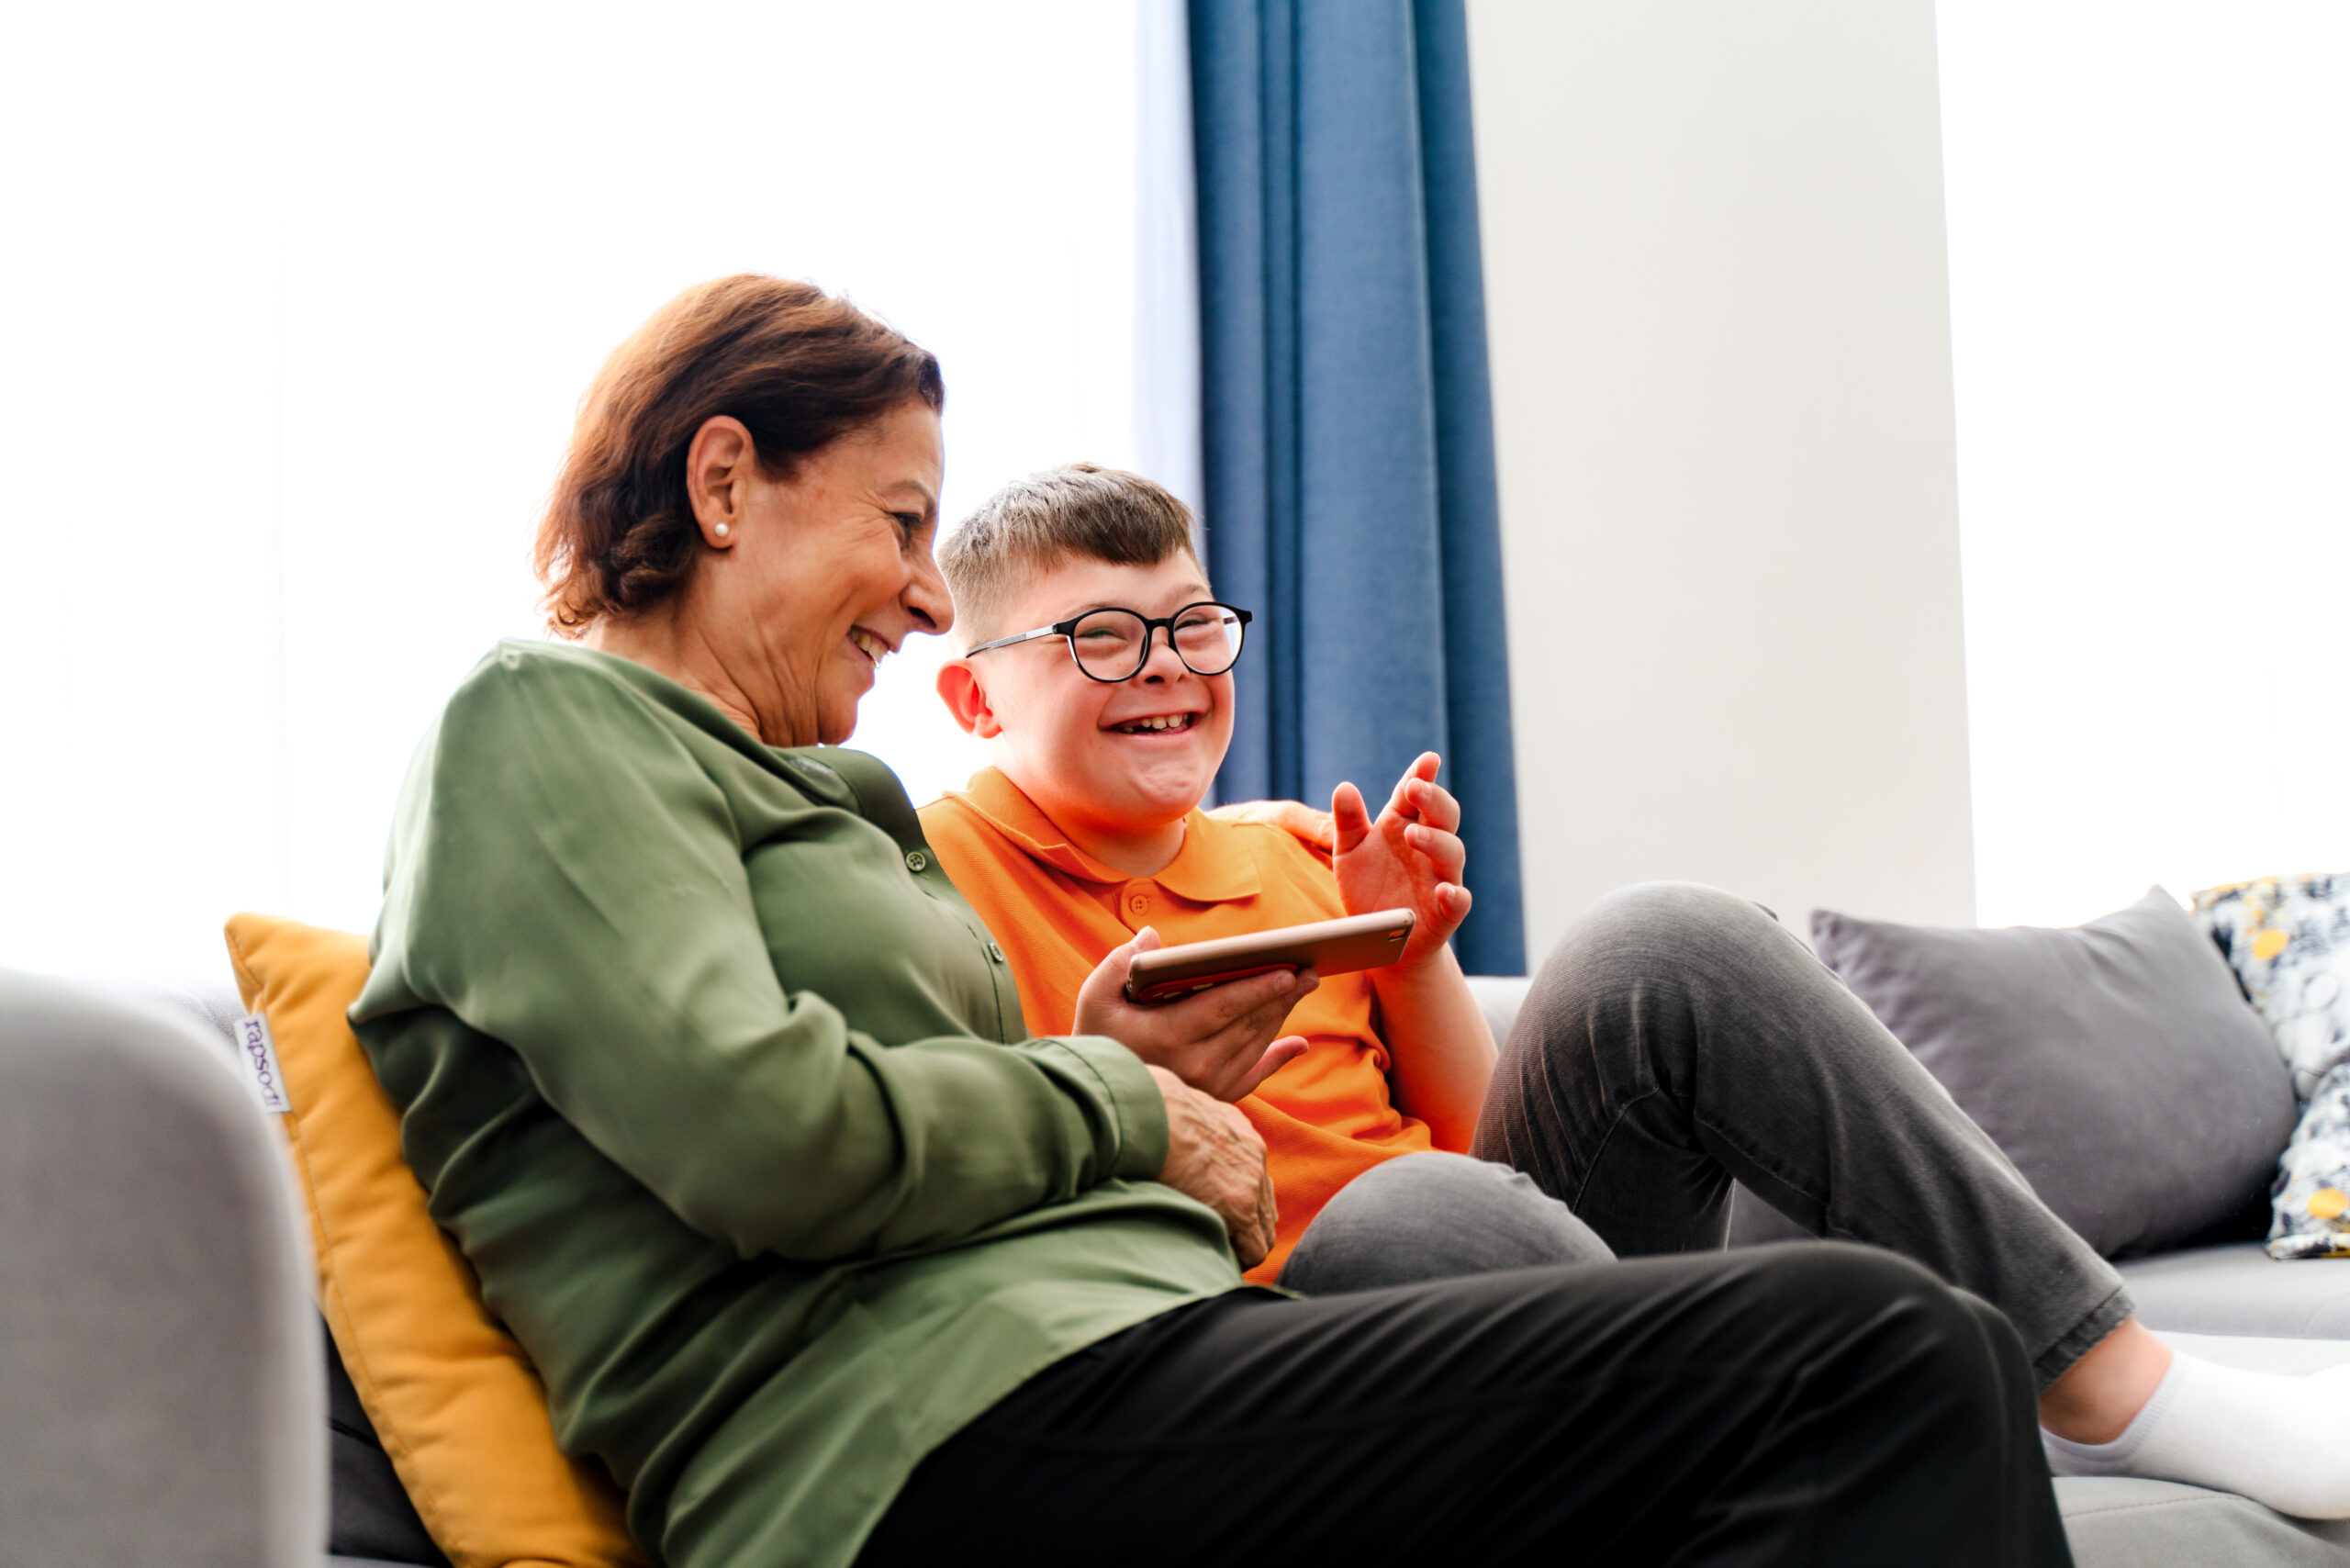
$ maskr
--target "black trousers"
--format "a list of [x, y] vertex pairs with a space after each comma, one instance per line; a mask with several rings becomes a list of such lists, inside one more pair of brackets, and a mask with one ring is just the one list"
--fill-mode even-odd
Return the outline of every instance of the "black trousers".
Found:
[[2037, 1437], [2034, 1381], [2016, 1333], [2001, 1315], [1898, 1257], [1845, 1244], [1798, 1244], [1722, 1254], [1517, 1271], [1302, 1301], [1246, 1290], [1163, 1315], [1052, 1366], [937, 1450], [919, 1468], [864, 1548], [859, 1568], [966, 1563], [1123, 1565], [1168, 1563], [1657, 1564], [2063, 1564], [2070, 1562]]

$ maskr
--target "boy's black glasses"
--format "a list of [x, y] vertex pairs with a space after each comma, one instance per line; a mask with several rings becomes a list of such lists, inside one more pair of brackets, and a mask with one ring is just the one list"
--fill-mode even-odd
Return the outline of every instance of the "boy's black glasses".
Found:
[[1156, 630], [1165, 628], [1168, 643], [1181, 662], [1196, 676], [1208, 677], [1227, 672], [1237, 661], [1251, 612], [1224, 603], [1203, 601], [1188, 605], [1167, 617], [1152, 618], [1124, 608], [1100, 608], [1051, 625], [989, 641], [968, 650], [969, 655], [1052, 636], [1065, 637], [1079, 670], [1093, 680], [1115, 685], [1135, 678], [1149, 660]]

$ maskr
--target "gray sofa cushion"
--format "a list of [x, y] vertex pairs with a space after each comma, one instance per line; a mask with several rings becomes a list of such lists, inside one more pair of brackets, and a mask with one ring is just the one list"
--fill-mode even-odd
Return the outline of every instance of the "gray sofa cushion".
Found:
[[1817, 911], [1811, 920], [1817, 950], [2012, 1159], [2049, 1206], [2109, 1258], [2153, 1252], [2221, 1232], [2259, 1203], [2296, 1113], [2287, 1070], [2214, 946], [2168, 895], [2155, 889], [2136, 905], [2076, 928], [1969, 929], [1910, 925]]
[[2248, 1242], [2185, 1250], [2128, 1261], [2120, 1266], [2143, 1320], [2157, 1330], [2297, 1339], [2350, 1339], [2350, 1258], [2279, 1261], [2270, 1258], [2260, 1244]]
[[2291, 1520], [2242, 1496], [2165, 1482], [2117, 1478], [2057, 1478], [2054, 1488], [2076, 1568], [2350, 1568], [2350, 1524]]
[[1467, 976], [1467, 984], [1489, 1027], [1497, 1045], [1506, 1041], [1511, 1028], [1530, 986], [1530, 977]]

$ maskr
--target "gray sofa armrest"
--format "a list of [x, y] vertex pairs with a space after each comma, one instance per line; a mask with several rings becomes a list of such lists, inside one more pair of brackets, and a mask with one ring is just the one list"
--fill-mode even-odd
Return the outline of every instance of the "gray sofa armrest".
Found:
[[1530, 985], [1530, 977], [1470, 976], [1467, 980], [1472, 995], [1491, 1029], [1497, 1046], [1504, 1044]]
[[12, 1562], [140, 1563], [235, 1562], [263, 1568], [318, 1568], [327, 1536], [324, 1397], [305, 1238], [285, 1155], [250, 1092], [196, 1024], [160, 1009], [28, 976], [0, 971], [0, 1510]]

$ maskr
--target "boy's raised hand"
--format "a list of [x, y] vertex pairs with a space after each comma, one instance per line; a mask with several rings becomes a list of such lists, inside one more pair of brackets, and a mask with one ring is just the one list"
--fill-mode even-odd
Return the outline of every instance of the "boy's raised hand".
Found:
[[1435, 782], [1441, 758], [1427, 751], [1406, 769], [1377, 819], [1371, 818], [1360, 792], [1350, 783], [1338, 784], [1332, 798], [1332, 849], [1342, 902], [1349, 915], [1401, 907], [1413, 909], [1416, 917], [1414, 932], [1395, 967], [1405, 969], [1439, 953], [1465, 918], [1472, 901], [1462, 881], [1466, 849], [1458, 834], [1461, 814], [1458, 801]]
[[1075, 1033], [1107, 1036], [1125, 1046], [1147, 1064], [1168, 1070], [1193, 1088], [1225, 1102], [1237, 1101], [1308, 1047], [1303, 1036], [1278, 1036], [1290, 1010], [1319, 984], [1313, 970], [1281, 970], [1227, 982], [1168, 1003], [1137, 1004], [1127, 1000], [1124, 991], [1133, 957], [1162, 946], [1155, 930], [1147, 927], [1106, 956], [1080, 988], [1076, 1006]]
[[1205, 814], [1219, 821], [1261, 824], [1277, 827], [1313, 847], [1326, 852], [1330, 843], [1331, 813], [1295, 801], [1256, 801], [1218, 805]]

